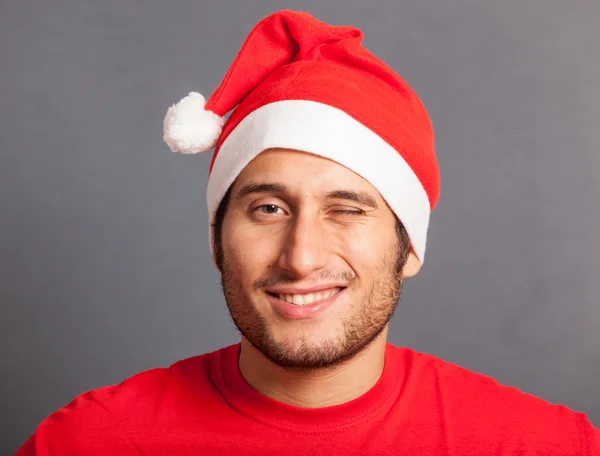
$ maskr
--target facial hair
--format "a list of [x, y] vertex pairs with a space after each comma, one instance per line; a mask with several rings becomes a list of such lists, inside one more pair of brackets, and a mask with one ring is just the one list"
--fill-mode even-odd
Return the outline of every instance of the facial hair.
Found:
[[[273, 363], [283, 368], [291, 370], [307, 370], [329, 368], [342, 364], [368, 347], [370, 343], [380, 335], [391, 319], [396, 309], [401, 292], [402, 284], [400, 257], [399, 253], [394, 256], [387, 253], [382, 261], [380, 270], [375, 274], [376, 280], [364, 291], [361, 301], [352, 303], [349, 315], [342, 322], [342, 334], [335, 338], [322, 341], [318, 346], [310, 345], [304, 336], [292, 342], [275, 340], [264, 317], [253, 305], [239, 279], [228, 266], [225, 254], [221, 271], [221, 281], [224, 295], [229, 313], [239, 332], [260, 352]], [[298, 279], [283, 275], [258, 278], [254, 283], [253, 289], [260, 289], [293, 282]], [[346, 271], [338, 273], [324, 269], [314, 276], [321, 280], [343, 280], [350, 286], [357, 281], [355, 275]], [[397, 246], [387, 252], [400, 252]]]

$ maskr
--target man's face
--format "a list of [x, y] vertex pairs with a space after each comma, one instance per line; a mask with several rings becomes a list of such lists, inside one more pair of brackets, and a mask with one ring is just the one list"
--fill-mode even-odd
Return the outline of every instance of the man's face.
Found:
[[243, 336], [270, 360], [283, 367], [305, 369], [331, 366], [347, 360], [362, 350], [385, 329], [394, 311], [400, 294], [402, 274], [397, 264], [401, 248], [396, 232], [394, 215], [383, 199], [371, 184], [340, 164], [311, 154], [286, 150], [270, 150], [262, 153], [246, 166], [233, 185], [222, 226], [221, 239], [223, 258], [221, 274], [225, 298], [233, 320]]

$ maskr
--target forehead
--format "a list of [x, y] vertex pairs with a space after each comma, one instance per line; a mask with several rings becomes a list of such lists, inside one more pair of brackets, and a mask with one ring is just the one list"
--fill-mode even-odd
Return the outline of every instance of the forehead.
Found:
[[261, 153], [256, 157], [242, 170], [233, 187], [234, 190], [250, 182], [271, 182], [284, 183], [288, 189], [309, 192], [318, 192], [334, 190], [340, 188], [344, 188], [371, 192], [374, 198], [382, 199], [380, 195], [372, 185], [358, 174], [333, 160], [302, 151], [283, 149], [270, 149]]

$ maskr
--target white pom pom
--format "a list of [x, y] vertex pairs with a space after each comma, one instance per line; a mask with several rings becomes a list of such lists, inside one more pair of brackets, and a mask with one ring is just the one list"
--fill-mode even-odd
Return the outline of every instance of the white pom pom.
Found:
[[164, 138], [172, 152], [180, 152], [186, 154], [193, 154], [208, 151], [215, 146], [220, 136], [225, 120], [213, 112], [205, 109], [206, 100], [202, 95], [196, 92], [190, 92], [188, 96], [169, 108], [165, 117], [163, 126]]

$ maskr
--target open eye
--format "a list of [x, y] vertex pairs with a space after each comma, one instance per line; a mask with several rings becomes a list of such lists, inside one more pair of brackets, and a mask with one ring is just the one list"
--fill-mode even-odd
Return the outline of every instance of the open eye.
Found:
[[274, 204], [264, 204], [255, 208], [254, 211], [262, 214], [269, 215], [276, 215], [279, 213], [276, 211], [283, 211], [280, 213], [284, 213], [283, 209], [280, 207]]

